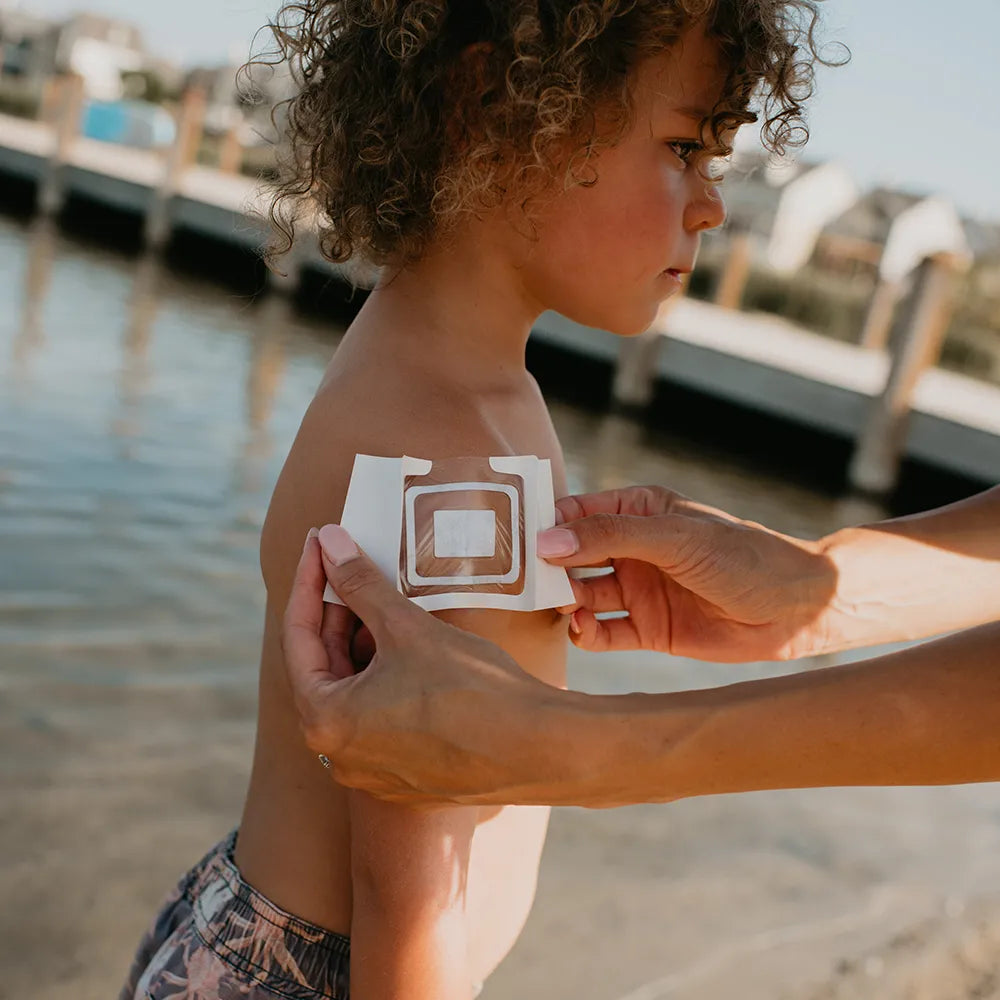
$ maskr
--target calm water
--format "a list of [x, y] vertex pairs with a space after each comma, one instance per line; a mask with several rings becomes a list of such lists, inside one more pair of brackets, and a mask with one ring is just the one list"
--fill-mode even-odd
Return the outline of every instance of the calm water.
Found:
[[[136, 941], [163, 890], [239, 816], [251, 750], [263, 596], [258, 563], [259, 535], [273, 483], [339, 333], [337, 327], [292, 316], [278, 297], [253, 304], [208, 282], [175, 275], [151, 259], [136, 260], [74, 241], [44, 224], [0, 221], [0, 794], [4, 810], [0, 831], [0, 964], [12, 996], [86, 999], [113, 996]], [[727, 797], [605, 813], [559, 812], [545, 856], [538, 904], [520, 944], [487, 986], [486, 997], [545, 996], [552, 1000], [620, 1000], [644, 982], [664, 982], [641, 996], [720, 1000], [810, 996], [800, 988], [846, 966], [837, 957], [863, 955], [901, 927], [963, 911], [967, 900], [1000, 886], [1000, 801], [996, 785], [970, 789], [848, 790]], [[835, 500], [614, 418], [553, 405], [574, 491], [654, 481], [783, 530], [813, 536], [879, 512]], [[570, 666], [578, 686], [604, 690], [659, 689], [773, 672], [773, 665], [714, 667], [641, 655], [599, 658], [573, 653]]]
[[[26, 228], [5, 219], [0, 222], [0, 512], [0, 638], [15, 670], [44, 671], [107, 684], [169, 682], [192, 670], [206, 680], [253, 661], [263, 593], [256, 562], [259, 531], [281, 463], [340, 331], [336, 326], [290, 316], [279, 298], [253, 304], [212, 284], [177, 276], [152, 259], [136, 260], [72, 241], [42, 222]], [[566, 447], [572, 489], [593, 489], [629, 482], [659, 482], [786, 530], [817, 535], [853, 515], [829, 499], [716, 458], [709, 461], [672, 443], [666, 451], [627, 421], [555, 405], [555, 422]], [[170, 650], [172, 670], [144, 673], [145, 654]]]

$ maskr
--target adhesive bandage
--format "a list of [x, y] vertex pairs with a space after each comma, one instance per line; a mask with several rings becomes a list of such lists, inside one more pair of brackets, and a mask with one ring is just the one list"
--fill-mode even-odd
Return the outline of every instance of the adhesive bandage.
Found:
[[[480, 607], [534, 610], [573, 603], [572, 592], [566, 572], [537, 558], [535, 542], [537, 532], [554, 525], [554, 501], [550, 461], [531, 456], [482, 458], [466, 457], [431, 461], [409, 457], [395, 458], [356, 455], [341, 523], [404, 595], [428, 610]], [[341, 604], [328, 584], [323, 600]]]

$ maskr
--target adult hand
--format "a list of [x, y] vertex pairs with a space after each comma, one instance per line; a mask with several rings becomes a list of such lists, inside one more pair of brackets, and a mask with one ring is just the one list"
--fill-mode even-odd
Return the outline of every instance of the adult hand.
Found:
[[[309, 748], [328, 757], [337, 782], [412, 805], [470, 804], [571, 801], [576, 791], [570, 770], [579, 766], [579, 754], [568, 748], [560, 734], [582, 696], [552, 688], [524, 672], [506, 653], [487, 641], [442, 622], [405, 599], [339, 526], [329, 525], [307, 539], [284, 618], [282, 640], [285, 664]], [[361, 621], [374, 641], [374, 655], [359, 674], [350, 651], [357, 648]], [[322, 594], [327, 578], [347, 607], [323, 603]]]
[[[628, 488], [561, 499], [556, 505], [563, 524], [539, 535], [539, 554], [554, 564], [566, 567], [610, 565], [614, 573], [572, 581], [577, 603], [562, 610], [573, 612], [572, 637], [576, 646], [593, 651], [647, 649], [713, 661], [786, 660], [817, 653], [831, 646], [838, 571], [820, 543], [793, 538], [688, 499], [663, 487]], [[629, 617], [597, 620], [595, 613], [627, 611]]]

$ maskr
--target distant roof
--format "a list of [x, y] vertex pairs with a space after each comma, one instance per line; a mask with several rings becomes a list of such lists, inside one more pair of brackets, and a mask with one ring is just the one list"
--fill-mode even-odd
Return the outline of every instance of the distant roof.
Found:
[[72, 15], [64, 21], [63, 28], [75, 36], [97, 38], [115, 45], [140, 51], [144, 50], [142, 34], [138, 27], [130, 22], [93, 13], [85, 12]]
[[821, 165], [817, 162], [799, 161], [775, 159], [765, 152], [755, 151], [738, 151], [733, 157], [721, 189], [726, 206], [730, 226], [748, 228], [752, 232], [766, 237], [770, 234], [785, 185]]
[[882, 243], [886, 240], [893, 222], [903, 212], [926, 199], [928, 195], [907, 192], [886, 188], [876, 188], [861, 197], [856, 203], [828, 226], [826, 231], [831, 234]]
[[37, 36], [55, 30], [59, 23], [49, 18], [15, 9], [8, 9], [0, 8], [0, 38], [7, 37], [13, 37], [20, 38]]
[[970, 249], [976, 259], [995, 260], [1000, 260], [1000, 223], [988, 223], [972, 219], [961, 219]]

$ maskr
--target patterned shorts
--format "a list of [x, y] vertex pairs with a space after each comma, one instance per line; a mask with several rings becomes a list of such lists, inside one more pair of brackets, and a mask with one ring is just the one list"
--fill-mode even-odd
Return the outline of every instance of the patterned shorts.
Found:
[[119, 1000], [274, 1000], [275, 996], [289, 1000], [349, 1000], [349, 938], [304, 921], [279, 908], [241, 879], [232, 857], [237, 834], [235, 829], [190, 870], [166, 899], [151, 928], [142, 941]]

